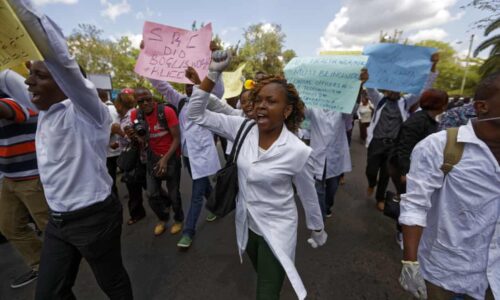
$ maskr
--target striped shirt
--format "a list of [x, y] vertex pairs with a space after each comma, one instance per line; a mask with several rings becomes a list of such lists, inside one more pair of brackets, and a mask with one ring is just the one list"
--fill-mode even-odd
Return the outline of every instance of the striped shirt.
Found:
[[36, 179], [39, 175], [37, 165], [37, 161], [35, 147], [35, 138], [37, 123], [38, 113], [19, 104], [12, 99], [8, 98], [0, 98], [0, 105], [4, 106], [13, 111], [14, 118], [12, 120], [0, 119], [0, 171], [6, 178], [18, 181]]

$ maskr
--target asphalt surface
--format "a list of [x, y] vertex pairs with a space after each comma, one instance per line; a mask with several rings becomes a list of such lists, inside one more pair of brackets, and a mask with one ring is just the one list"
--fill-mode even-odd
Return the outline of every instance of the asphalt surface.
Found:
[[[346, 183], [339, 188], [332, 218], [327, 219], [326, 226], [329, 238], [325, 246], [313, 250], [306, 241], [310, 233], [305, 227], [302, 210], [299, 203], [300, 217], [296, 257], [296, 265], [308, 292], [308, 299], [396, 299], [400, 300], [413, 299], [399, 287], [398, 280], [402, 253], [395, 241], [395, 223], [376, 210], [374, 200], [366, 197], [366, 181], [364, 174], [366, 159], [366, 149], [361, 145], [356, 126], [351, 147], [353, 171], [345, 175]], [[205, 221], [206, 211], [202, 212], [198, 225], [198, 230], [191, 248], [187, 251], [179, 251], [176, 246], [180, 235], [173, 236], [168, 232], [159, 237], [152, 235], [156, 220], [151, 210], [145, 204], [148, 214], [146, 218], [131, 226], [124, 225], [122, 234], [124, 263], [132, 282], [135, 299], [167, 299], [171, 300], [206, 299], [255, 299], [256, 277], [248, 257], [244, 257], [241, 265], [237, 252], [233, 214], [211, 223]], [[15, 290], [10, 288], [10, 280], [28, 270], [17, 252], [8, 244], [0, 244], [0, 300], [33, 299], [35, 283]], [[73, 290], [78, 299], [106, 299], [96, 282], [87, 264], [83, 261]], [[186, 214], [189, 206], [191, 184], [187, 172], [183, 169], [182, 188], [181, 192]], [[287, 280], [283, 286], [281, 299], [297, 299], [290, 284]], [[125, 187], [120, 185], [120, 197], [125, 205], [127, 200]], [[127, 220], [128, 212], [124, 209], [124, 219]]]

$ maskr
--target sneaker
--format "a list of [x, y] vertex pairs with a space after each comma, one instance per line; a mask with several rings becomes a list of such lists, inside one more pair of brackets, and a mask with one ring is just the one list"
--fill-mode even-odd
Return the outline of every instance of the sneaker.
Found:
[[403, 237], [403, 236], [402, 232], [397, 232], [396, 237], [396, 241], [399, 246], [400, 246], [401, 250], [404, 250]]
[[328, 218], [332, 217], [332, 212], [329, 208], [326, 213], [326, 218]]
[[177, 244], [178, 247], [181, 248], [189, 248], [191, 245], [192, 241], [191, 237], [187, 236], [188, 235], [183, 235]]
[[183, 226], [183, 223], [181, 222], [175, 222], [172, 226], [170, 232], [173, 236], [174, 235], [178, 233], [182, 230]]
[[17, 288], [24, 286], [34, 281], [38, 278], [38, 271], [32, 270], [20, 276], [14, 280], [12, 282], [10, 286], [14, 289]]
[[206, 218], [206, 221], [211, 222], [216, 220], [217, 218], [217, 216], [211, 212], [209, 212]]
[[385, 207], [385, 205], [384, 201], [378, 201], [376, 205], [377, 209], [381, 212], [383, 212]]
[[165, 222], [160, 221], [155, 227], [154, 230], [154, 235], [157, 236], [161, 235], [162, 234], [166, 231], [166, 227]]

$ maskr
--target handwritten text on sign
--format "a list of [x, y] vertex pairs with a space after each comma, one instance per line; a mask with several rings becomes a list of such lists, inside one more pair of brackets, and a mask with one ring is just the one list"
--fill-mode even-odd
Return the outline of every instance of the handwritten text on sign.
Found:
[[364, 56], [355, 56], [342, 55], [338, 56], [330, 56], [310, 57], [294, 58], [285, 67], [285, 75], [288, 81], [294, 84], [298, 91], [301, 98], [308, 107], [315, 107], [347, 113], [351, 113], [357, 98], [360, 86], [359, 74], [361, 69], [365, 66], [367, 58]]
[[18, 65], [28, 60], [43, 60], [42, 56], [26, 31], [24, 27], [6, 0], [0, 0], [0, 70]]
[[369, 56], [367, 67], [369, 75], [369, 79], [364, 86], [370, 88], [376, 88], [416, 94], [420, 93], [429, 75], [431, 67], [431, 57], [437, 50], [433, 48], [387, 43], [381, 43], [365, 47], [363, 54]]
[[208, 72], [208, 67], [210, 63], [211, 52], [209, 47], [212, 34], [211, 23], [197, 31], [190, 31], [160, 24], [151, 22], [145, 22], [143, 33], [143, 38], [145, 47], [141, 52], [135, 67], [135, 72], [143, 76], [154, 79], [182, 83], [191, 83], [185, 76], [185, 71], [189, 65], [196, 69], [201, 79], [204, 78]]

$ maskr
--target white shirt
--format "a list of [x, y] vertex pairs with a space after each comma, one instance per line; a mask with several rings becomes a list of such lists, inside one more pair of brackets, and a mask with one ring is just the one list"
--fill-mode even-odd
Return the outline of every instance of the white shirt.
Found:
[[407, 194], [402, 194], [400, 224], [425, 226], [418, 250], [418, 255], [423, 277], [427, 280], [450, 291], [466, 294], [477, 299], [484, 299], [486, 288], [490, 285], [496, 299], [500, 299], [500, 166], [487, 145], [476, 136], [471, 123], [459, 128], [458, 141], [465, 143], [464, 152], [461, 160], [445, 178], [440, 168], [443, 162], [443, 152], [446, 142], [446, 130], [429, 136], [418, 144], [413, 151], [411, 168], [407, 176]]
[[360, 122], [363, 123], [370, 123], [372, 117], [373, 109], [373, 105], [369, 102], [365, 105], [364, 106], [361, 102], [358, 108], [357, 114], [358, 114]]
[[[107, 157], [115, 157], [121, 154], [122, 148], [119, 146], [118, 148], [114, 149], [110, 147], [113, 143], [118, 142], [120, 136], [117, 134], [112, 134], [110, 138], [109, 143], [107, 154]], [[106, 105], [109, 111], [111, 117], [112, 123], [110, 127], [110, 129], [113, 124], [120, 124], [120, 118], [118, 113], [115, 107], [112, 102], [106, 102]]]
[[[351, 160], [344, 119], [343, 114], [339, 112], [332, 111], [315, 108], [307, 108], [305, 112], [306, 117], [310, 120], [310, 145], [313, 150], [312, 155], [317, 163], [314, 169], [314, 175], [317, 180], [322, 180], [325, 171], [325, 179], [335, 177], [352, 170]], [[325, 170], [325, 163], [326, 165], [326, 173]]]
[[61, 212], [71, 211], [85, 207], [104, 200], [110, 195], [112, 180], [107, 171], [106, 164], [107, 147], [109, 142], [111, 118], [105, 104], [99, 99], [95, 86], [89, 81], [84, 79], [75, 60], [69, 54], [62, 31], [49, 18], [34, 11], [24, 2], [13, 1], [12, 3], [26, 27], [30, 35], [34, 40], [45, 59], [46, 65], [54, 79], [64, 93], [69, 99], [52, 105], [47, 111], [40, 112], [36, 137], [37, 158], [41, 181], [44, 187], [46, 199], [51, 210]]
[[[292, 184], [294, 183], [305, 212], [307, 228], [315, 230], [322, 229], [324, 225], [314, 184], [313, 173], [314, 159], [311, 154], [312, 150], [299, 139], [284, 126], [278, 139], [263, 154], [259, 155], [258, 142], [260, 136], [257, 124], [249, 132], [242, 145], [237, 162], [238, 166], [238, 192], [235, 219], [237, 240], [240, 258], [246, 249], [248, 238], [249, 214], [252, 220], [252, 226], [261, 234], [284, 269], [299, 299], [305, 299], [306, 291], [294, 264], [297, 235], [298, 215]], [[234, 140], [238, 130], [246, 118], [239, 116], [230, 116], [206, 110], [209, 94], [195, 87], [191, 98], [188, 112], [189, 118], [222, 136], [230, 140]]]

